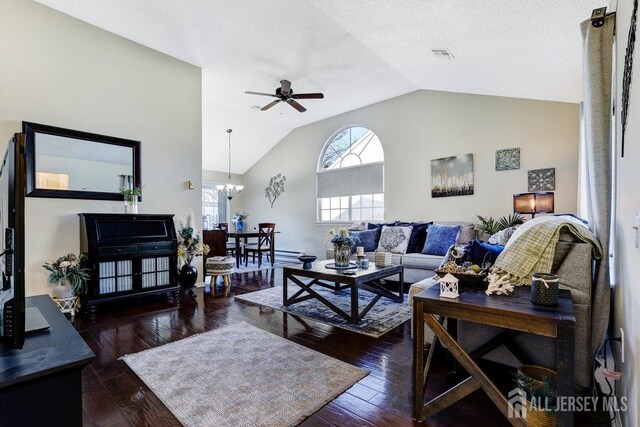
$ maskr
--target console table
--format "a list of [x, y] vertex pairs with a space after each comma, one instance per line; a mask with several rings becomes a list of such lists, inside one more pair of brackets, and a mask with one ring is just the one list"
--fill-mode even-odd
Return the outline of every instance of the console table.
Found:
[[38, 308], [51, 327], [48, 331], [26, 336], [23, 349], [19, 350], [0, 347], [0, 425], [13, 426], [82, 426], [82, 369], [94, 360], [95, 356], [68, 320], [59, 310], [47, 294], [26, 298], [26, 306]]
[[[475, 391], [481, 388], [507, 418], [509, 413], [509, 401], [479, 367], [473, 357], [475, 352], [468, 353], [457, 343], [455, 339], [442, 325], [444, 318], [462, 320], [504, 328], [515, 331], [526, 332], [549, 337], [556, 338], [556, 396], [573, 396], [574, 378], [574, 339], [575, 319], [571, 294], [569, 290], [560, 290], [558, 306], [550, 307], [534, 305], [530, 302], [530, 290], [526, 287], [516, 288], [512, 296], [487, 296], [483, 290], [465, 290], [455, 299], [439, 296], [440, 286], [436, 285], [419, 293], [413, 297], [413, 418], [421, 421], [437, 413]], [[424, 390], [433, 356], [439, 344], [446, 348], [471, 376], [424, 405]], [[424, 354], [424, 328], [425, 322], [435, 334], [425, 365]], [[573, 413], [568, 411], [557, 411], [557, 426], [573, 426]], [[523, 418], [511, 417], [508, 421], [513, 425], [527, 427]]]

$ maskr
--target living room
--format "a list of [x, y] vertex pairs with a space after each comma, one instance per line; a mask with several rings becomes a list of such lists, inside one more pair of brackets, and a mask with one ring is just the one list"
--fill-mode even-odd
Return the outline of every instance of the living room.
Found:
[[[529, 171], [554, 168], [554, 213], [582, 215], [586, 168], [581, 163], [583, 63], [580, 23], [589, 19], [594, 8], [608, 6], [607, 13], [615, 12], [614, 103], [622, 106], [625, 56], [634, 2], [545, 2], [544, 6], [493, 1], [470, 5], [463, 2], [356, 4], [300, 2], [188, 4], [4, 0], [0, 6], [0, 140], [6, 142], [23, 128], [23, 121], [140, 141], [141, 191], [140, 214], [172, 214], [177, 231], [189, 217], [199, 234], [202, 229], [202, 188], [208, 184], [241, 184], [242, 192], [227, 201], [223, 223], [237, 210], [248, 211], [247, 230], [256, 230], [260, 223], [276, 223], [275, 249], [317, 256], [316, 266], [325, 261], [329, 230], [369, 219], [351, 216], [323, 221], [317, 183], [326, 144], [346, 129], [357, 125], [374, 131], [383, 148], [383, 217], [370, 222], [418, 221], [479, 223], [477, 216], [498, 218], [514, 213], [513, 195], [530, 192]], [[285, 263], [269, 269], [273, 255], [259, 271], [231, 274], [223, 295], [212, 289], [201, 258], [194, 258], [199, 277], [194, 297], [132, 299], [98, 308], [96, 320], [81, 311], [72, 322], [97, 359], [83, 370], [82, 411], [86, 425], [199, 425], [186, 419], [144, 380], [144, 375], [119, 358], [243, 322], [372, 373], [362, 378], [348, 370], [354, 382], [328, 394], [283, 425], [406, 425], [417, 422], [412, 409], [412, 360], [411, 311], [404, 294], [402, 324], [376, 337], [240, 298], [282, 286]], [[612, 245], [610, 320], [607, 326], [608, 371], [622, 373], [619, 380], [596, 378], [606, 392], [631, 402], [626, 410], [606, 414], [613, 424], [637, 425], [640, 381], [634, 368], [640, 335], [635, 329], [633, 315], [640, 307], [638, 291], [634, 288], [638, 198], [635, 194], [638, 123], [634, 120], [639, 86], [631, 84], [623, 157], [621, 116], [614, 116], [613, 173]], [[81, 253], [79, 214], [123, 214], [123, 201], [26, 196], [24, 210], [26, 295], [53, 294], [43, 265], [66, 253]], [[432, 198], [432, 160], [472, 154], [473, 195]], [[436, 426], [474, 421], [483, 425], [507, 425], [514, 420], [504, 417], [481, 390], [425, 421]], [[307, 111], [301, 113], [286, 101], [260, 111], [272, 98], [243, 93], [248, 90], [271, 94], [290, 78], [292, 93], [323, 92], [324, 99], [298, 99]], [[455, 385], [443, 361], [425, 390], [431, 399]], [[496, 170], [496, 150], [519, 148], [518, 168]], [[286, 175], [284, 190], [272, 205], [264, 193], [271, 176]], [[491, 364], [488, 369], [503, 389], [513, 383], [508, 373]], [[581, 411], [575, 423], [602, 422], [601, 415]], [[384, 307], [384, 297], [364, 319]], [[449, 58], [436, 57], [436, 51], [448, 50]]]

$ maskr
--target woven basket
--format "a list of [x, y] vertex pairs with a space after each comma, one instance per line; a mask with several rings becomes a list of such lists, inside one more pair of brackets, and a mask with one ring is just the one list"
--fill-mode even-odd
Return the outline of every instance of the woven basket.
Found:
[[[527, 415], [526, 420], [528, 425], [532, 427], [556, 427], [556, 416], [554, 412], [542, 410], [537, 410], [528, 400], [527, 405]], [[518, 368], [519, 373], [528, 377], [532, 380], [534, 387], [539, 386], [541, 390], [544, 386], [544, 377], [552, 379], [556, 379], [556, 372], [541, 366], [533, 365], [523, 365]], [[521, 388], [521, 383], [517, 385]]]

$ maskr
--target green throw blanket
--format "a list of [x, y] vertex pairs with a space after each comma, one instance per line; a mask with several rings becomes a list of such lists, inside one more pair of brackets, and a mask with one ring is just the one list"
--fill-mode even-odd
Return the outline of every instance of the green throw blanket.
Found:
[[531, 274], [536, 272], [550, 273], [561, 231], [565, 230], [574, 235], [578, 240], [592, 245], [594, 258], [602, 259], [602, 249], [599, 241], [587, 228], [563, 217], [547, 216], [530, 220], [517, 229], [507, 244], [504, 251], [499, 255], [489, 274], [489, 284], [486, 294], [506, 294], [513, 291], [514, 287], [531, 283]]

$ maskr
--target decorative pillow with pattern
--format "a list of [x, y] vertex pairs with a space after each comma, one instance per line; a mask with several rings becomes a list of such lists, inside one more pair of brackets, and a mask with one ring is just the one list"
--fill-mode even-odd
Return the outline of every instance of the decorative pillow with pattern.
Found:
[[399, 226], [397, 227], [384, 225], [382, 230], [378, 245], [377, 251], [383, 251], [401, 254], [406, 254], [412, 229], [412, 226]]

